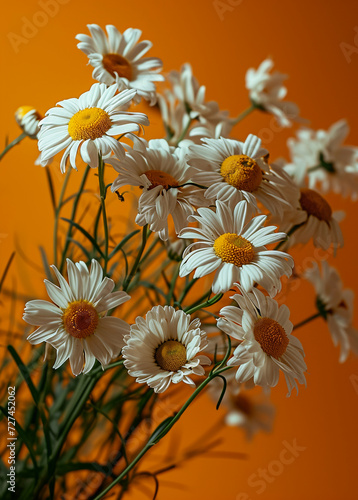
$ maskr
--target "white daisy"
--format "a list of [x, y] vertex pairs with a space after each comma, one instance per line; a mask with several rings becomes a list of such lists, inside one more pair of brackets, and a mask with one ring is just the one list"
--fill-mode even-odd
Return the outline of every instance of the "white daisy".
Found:
[[92, 76], [97, 80], [108, 85], [116, 83], [119, 90], [130, 88], [136, 90], [135, 102], [139, 102], [142, 97], [152, 105], [156, 104], [156, 91], [155, 82], [164, 80], [163, 76], [157, 73], [162, 69], [162, 62], [159, 58], [143, 57], [153, 45], [148, 41], [138, 42], [142, 34], [141, 30], [130, 28], [126, 30], [121, 34], [115, 26], [106, 25], [107, 34], [96, 24], [87, 25], [92, 37], [81, 33], [75, 37], [81, 42], [76, 46], [87, 55], [90, 63], [94, 68]]
[[283, 246], [286, 249], [300, 243], [305, 244], [312, 238], [315, 246], [326, 250], [332, 245], [335, 251], [344, 244], [343, 237], [339, 224], [345, 214], [342, 212], [337, 212], [333, 213], [331, 208], [327, 201], [316, 191], [306, 188], [300, 188], [299, 208], [284, 212], [283, 220], [279, 228], [287, 233], [294, 228], [294, 230], [287, 241]]
[[335, 346], [340, 345], [341, 351], [339, 361], [343, 362], [347, 359], [350, 349], [358, 356], [358, 331], [352, 326], [354, 303], [354, 292], [349, 289], [343, 289], [343, 285], [338, 272], [324, 260], [321, 265], [321, 273], [316, 263], [304, 273], [304, 277], [313, 284], [317, 294], [316, 302], [318, 310], [327, 322], [332, 339]]
[[213, 293], [227, 292], [235, 282], [240, 282], [245, 291], [250, 291], [257, 282], [273, 296], [281, 290], [280, 276], [285, 275], [290, 276], [292, 272], [293, 260], [288, 254], [273, 250], [267, 250], [265, 245], [277, 242], [285, 238], [285, 233], [275, 233], [276, 226], [262, 227], [267, 218], [264, 214], [251, 219], [252, 209], [244, 200], [233, 206], [216, 201], [216, 213], [208, 208], [198, 208], [198, 215], [191, 216], [188, 220], [199, 222], [200, 228], [187, 228], [181, 231], [178, 237], [198, 239], [198, 241], [188, 246], [183, 255], [184, 257], [180, 267], [180, 276], [186, 276], [196, 268], [194, 278], [198, 278], [216, 271], [213, 281], [212, 289]]
[[187, 223], [187, 216], [194, 213], [194, 206], [208, 205], [208, 201], [204, 198], [203, 189], [185, 184], [190, 183], [194, 169], [188, 166], [185, 160], [186, 149], [182, 147], [176, 148], [171, 147], [164, 139], [148, 141], [137, 141], [133, 149], [126, 153], [125, 158], [119, 161], [113, 158], [106, 161], [111, 164], [119, 174], [113, 183], [111, 188], [113, 192], [126, 185], [138, 186], [142, 188], [143, 192], [139, 199], [138, 212], [136, 223], [142, 226], [149, 223], [151, 231], [158, 232], [161, 239], [167, 240], [169, 236], [168, 223], [168, 215], [172, 216], [177, 234]]
[[175, 146], [181, 141], [184, 131], [188, 128], [190, 121], [190, 117], [186, 110], [183, 102], [177, 101], [173, 93], [166, 89], [164, 95], [158, 94], [158, 102], [162, 118], [166, 131], [166, 139], [170, 145]]
[[[231, 371], [221, 374], [227, 381], [226, 391], [221, 404], [226, 408], [225, 423], [229, 426], [238, 427], [242, 428], [245, 432], [247, 440], [251, 440], [257, 432], [261, 431], [268, 432], [272, 431], [273, 422], [275, 414], [275, 409], [268, 396], [262, 393], [258, 394], [253, 391], [243, 391], [237, 383], [235, 379], [235, 373]], [[213, 400], [217, 402], [221, 394], [223, 387], [223, 383], [220, 379], [216, 378], [209, 384], [209, 393]]]
[[168, 76], [168, 80], [171, 82], [174, 94], [180, 102], [184, 103], [186, 109], [189, 114], [191, 119], [198, 119], [206, 123], [214, 123], [215, 125], [224, 120], [227, 119], [228, 112], [220, 110], [217, 102], [213, 101], [205, 102], [205, 86], [201, 86], [193, 75], [191, 65], [187, 63], [182, 66], [180, 73], [176, 71], [171, 71]]
[[231, 201], [237, 203], [244, 199], [257, 207], [257, 201], [261, 202], [273, 215], [282, 213], [283, 205], [292, 206], [293, 200], [286, 201], [292, 182], [288, 181], [288, 176], [281, 171], [280, 176], [278, 170], [269, 166], [264, 157], [268, 155], [268, 151], [261, 148], [261, 139], [250, 134], [244, 143], [236, 140], [223, 138], [215, 139], [202, 139], [202, 145], [190, 145], [187, 158], [188, 164], [194, 167], [199, 171], [193, 176], [193, 182], [208, 187], [205, 193], [207, 199], [217, 199], [223, 202]]
[[15, 114], [15, 118], [18, 124], [27, 135], [32, 139], [36, 139], [39, 131], [39, 124], [42, 118], [39, 112], [34, 108], [30, 106], [21, 106], [16, 110]]
[[304, 352], [300, 341], [291, 334], [293, 326], [289, 319], [289, 310], [286, 305], [278, 306], [277, 302], [256, 289], [253, 289], [252, 293], [247, 294], [242, 290], [243, 295], [236, 294], [231, 297], [239, 306], [225, 306], [219, 313], [222, 317], [217, 322], [219, 328], [235, 339], [241, 341], [240, 345], [235, 349], [232, 358], [226, 363], [230, 366], [239, 366], [236, 375], [236, 379], [240, 384], [247, 382], [267, 388], [276, 386], [278, 382], [280, 369], [284, 374], [290, 395], [294, 387], [298, 390], [296, 379], [300, 383], [306, 383], [304, 373], [307, 368], [303, 358]]
[[158, 393], [164, 392], [171, 383], [185, 382], [195, 388], [195, 384], [191, 378], [192, 374], [202, 376], [206, 373], [202, 365], [210, 365], [212, 361], [207, 357], [199, 354], [207, 345], [206, 333], [200, 329], [200, 319], [195, 319], [190, 322], [190, 316], [180, 310], [176, 311], [172, 306], [155, 306], [147, 314], [145, 319], [137, 316], [135, 325], [131, 325], [130, 334], [124, 338], [126, 344], [122, 351], [125, 365], [130, 375], [136, 378], [137, 383], [146, 383]]
[[287, 76], [276, 71], [270, 75], [270, 72], [274, 65], [272, 59], [266, 59], [261, 64], [257, 70], [250, 68], [246, 74], [246, 87], [249, 91], [249, 95], [252, 102], [256, 107], [274, 115], [281, 126], [286, 127], [291, 126], [291, 121], [297, 121], [299, 113], [297, 105], [292, 102], [283, 101], [288, 90], [283, 86], [283, 81], [287, 79]]
[[61, 151], [65, 149], [60, 165], [61, 171], [65, 171], [68, 156], [71, 166], [76, 169], [76, 157], [79, 149], [83, 161], [93, 168], [97, 168], [99, 153], [104, 158], [109, 157], [112, 152], [119, 158], [124, 156], [124, 146], [113, 137], [139, 131], [143, 125], [149, 125], [148, 117], [142, 113], [133, 113], [124, 111], [128, 106], [135, 95], [136, 90], [126, 90], [115, 95], [117, 87], [113, 85], [107, 88], [105, 84], [93, 84], [89, 91], [82, 94], [79, 99], [74, 98], [62, 101], [57, 104], [62, 107], [55, 107], [50, 109], [40, 124], [41, 128], [38, 137], [39, 141], [38, 145], [41, 152], [41, 161], [45, 163]]
[[97, 359], [103, 366], [107, 365], [112, 359], [118, 356], [124, 344], [123, 337], [129, 333], [129, 325], [122, 320], [112, 316], [106, 316], [106, 312], [129, 300], [130, 296], [122, 291], [111, 292], [116, 284], [110, 279], [104, 276], [102, 269], [98, 262], [93, 259], [90, 272], [84, 262], [74, 263], [67, 258], [68, 283], [56, 268], [52, 266], [59, 283], [59, 287], [45, 279], [45, 284], [47, 292], [54, 304], [43, 300], [32, 300], [26, 304], [23, 318], [26, 322], [39, 328], [29, 335], [28, 339], [32, 345], [47, 342], [57, 350], [57, 358], [53, 368], [58, 368], [69, 358], [72, 371], [74, 375], [89, 372]]
[[321, 130], [315, 131], [308, 129], [302, 129], [297, 132], [297, 138], [289, 138], [288, 143], [292, 162], [287, 164], [285, 168], [298, 184], [303, 186], [308, 176], [308, 184], [310, 188], [318, 188], [324, 193], [331, 191], [347, 196], [351, 196], [354, 201], [358, 198], [358, 147], [344, 146], [343, 143], [349, 132], [349, 126], [345, 120], [340, 120], [331, 126], [328, 131]]

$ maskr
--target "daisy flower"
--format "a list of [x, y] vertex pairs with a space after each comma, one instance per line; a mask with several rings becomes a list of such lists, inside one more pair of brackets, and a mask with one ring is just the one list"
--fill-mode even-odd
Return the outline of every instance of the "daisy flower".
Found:
[[42, 300], [33, 300], [26, 303], [23, 319], [28, 323], [35, 326], [40, 326], [26, 338], [34, 345], [45, 342], [57, 349], [57, 357], [53, 368], [58, 368], [69, 359], [72, 372], [76, 376], [80, 374], [89, 372], [92, 368], [96, 359], [104, 366], [118, 356], [124, 344], [123, 337], [129, 333], [129, 325], [122, 320], [112, 316], [106, 316], [106, 312], [129, 300], [130, 296], [122, 291], [111, 292], [116, 284], [110, 279], [103, 276], [102, 268], [96, 260], [92, 260], [90, 272], [83, 261], [74, 264], [71, 260], [67, 259], [68, 283], [54, 265], [52, 267], [58, 280], [59, 287], [45, 279], [46, 290], [53, 303]]
[[191, 227], [182, 230], [178, 237], [198, 239], [198, 241], [188, 246], [184, 252], [179, 274], [181, 277], [186, 276], [196, 269], [194, 278], [198, 278], [216, 271], [213, 281], [212, 290], [214, 294], [228, 291], [235, 282], [240, 282], [245, 291], [250, 291], [257, 282], [273, 296], [281, 290], [280, 276], [285, 275], [290, 276], [292, 272], [293, 260], [288, 254], [274, 250], [267, 250], [265, 245], [277, 242], [285, 238], [285, 233], [275, 233], [276, 226], [262, 227], [267, 217], [262, 215], [251, 218], [252, 209], [244, 199], [233, 207], [220, 201], [216, 201], [216, 213], [208, 208], [198, 208], [198, 215], [193, 215], [187, 220], [199, 222], [200, 228]]
[[190, 117], [186, 110], [183, 102], [177, 101], [173, 93], [166, 89], [164, 95], [158, 94], [158, 102], [162, 118], [167, 135], [166, 139], [170, 145], [175, 146], [180, 142], [183, 136], [184, 132], [188, 127], [190, 123]]
[[296, 379], [300, 384], [306, 384], [304, 373], [307, 369], [304, 359], [304, 352], [300, 341], [291, 334], [293, 326], [289, 319], [289, 308], [285, 305], [278, 306], [277, 302], [256, 289], [247, 295], [241, 288], [242, 295], [236, 294], [231, 297], [237, 304], [237, 306], [225, 306], [219, 313], [222, 317], [217, 322], [219, 328], [235, 339], [241, 341], [240, 345], [234, 350], [233, 355], [226, 363], [230, 366], [239, 366], [235, 376], [238, 383], [248, 383], [261, 386], [265, 389], [276, 386], [278, 382], [280, 369], [284, 374], [290, 395], [294, 387], [298, 390]]
[[358, 147], [342, 145], [349, 133], [349, 126], [345, 120], [340, 120], [331, 126], [328, 131], [322, 130], [315, 131], [308, 129], [302, 129], [297, 132], [297, 138], [289, 138], [288, 143], [292, 162], [287, 164], [285, 168], [298, 184], [303, 186], [308, 176], [308, 185], [311, 189], [318, 188], [324, 193], [331, 191], [341, 194], [345, 197], [350, 196], [355, 201], [358, 197]]
[[202, 145], [193, 145], [188, 147], [189, 151], [187, 158], [188, 164], [194, 167], [199, 171], [193, 176], [193, 182], [208, 187], [204, 194], [207, 199], [215, 199], [225, 202], [231, 201], [235, 204], [244, 199], [257, 207], [257, 201], [261, 202], [272, 214], [281, 214], [284, 203], [288, 207], [292, 205], [293, 200], [286, 201], [287, 194], [291, 193], [289, 181], [285, 178], [268, 165], [264, 157], [268, 155], [268, 150], [261, 148], [261, 139], [250, 134], [244, 143], [236, 140], [221, 137], [217, 139], [202, 139]]
[[252, 102], [256, 107], [274, 115], [281, 126], [287, 127], [292, 125], [291, 121], [297, 121], [299, 110], [296, 104], [292, 102], [283, 101], [288, 90], [283, 86], [283, 82], [287, 79], [287, 76], [276, 71], [270, 75], [270, 72], [274, 64], [271, 59], [266, 59], [261, 64], [257, 70], [250, 68], [246, 74], [246, 87], [249, 91], [249, 95]]
[[206, 123], [214, 123], [216, 124], [226, 119], [227, 119], [228, 112], [220, 110], [217, 102], [213, 101], [205, 102], [205, 94], [206, 90], [205, 86], [200, 86], [197, 79], [193, 76], [191, 65], [187, 63], [182, 66], [180, 73], [177, 71], [171, 71], [168, 76], [168, 80], [171, 82], [174, 94], [178, 100], [184, 104], [186, 109], [189, 114], [191, 119], [198, 119]]
[[[226, 391], [221, 404], [226, 408], [225, 422], [227, 426], [243, 428], [247, 440], [251, 440], [257, 432], [262, 431], [269, 433], [272, 429], [275, 412], [274, 406], [265, 394], [253, 394], [253, 391], [242, 391], [235, 380], [235, 374], [232, 371], [221, 374], [227, 381]], [[221, 395], [223, 385], [222, 381], [215, 378], [209, 385], [209, 394], [216, 403]]]
[[39, 124], [42, 118], [38, 111], [34, 108], [30, 106], [21, 106], [16, 110], [15, 114], [15, 118], [17, 123], [28, 136], [33, 139], [37, 139], [37, 137], [39, 130]]
[[185, 160], [186, 149], [182, 147], [176, 148], [171, 147], [164, 139], [148, 141], [137, 141], [132, 150], [126, 153], [125, 158], [119, 161], [113, 158], [109, 159], [107, 163], [111, 164], [119, 174], [113, 183], [111, 188], [113, 192], [126, 185], [138, 186], [142, 188], [143, 192], [139, 199], [138, 212], [136, 223], [142, 226], [149, 224], [151, 231], [158, 232], [161, 239], [166, 241], [169, 237], [168, 222], [169, 214], [173, 218], [175, 229], [177, 233], [187, 225], [187, 216], [194, 213], [194, 206], [208, 205], [201, 188], [184, 184], [190, 183], [194, 169], [188, 166]]
[[107, 34], [96, 24], [87, 25], [91, 35], [79, 34], [75, 37], [81, 42], [76, 46], [87, 55], [90, 63], [94, 68], [92, 76], [97, 80], [108, 85], [116, 83], [119, 91], [128, 88], [136, 90], [135, 102], [139, 102], [143, 98], [153, 105], [157, 102], [155, 82], [164, 80], [163, 76], [157, 73], [162, 69], [162, 62], [159, 58], [143, 57], [153, 45], [150, 41], [139, 41], [142, 34], [141, 30], [130, 28], [121, 33], [114, 25], [106, 25]]
[[125, 337], [125, 346], [122, 351], [125, 365], [130, 375], [136, 378], [137, 383], [146, 383], [158, 393], [164, 392], [171, 383], [185, 382], [195, 388], [195, 384], [191, 378], [192, 374], [202, 376], [206, 373], [202, 365], [210, 365], [211, 361], [208, 357], [199, 354], [207, 345], [206, 333], [200, 329], [200, 320], [196, 318], [192, 322], [189, 315], [180, 310], [176, 311], [172, 306], [155, 306], [147, 314], [145, 319], [137, 316], [135, 325], [131, 326], [129, 335]]
[[354, 302], [354, 292], [349, 289], [343, 289], [343, 285], [338, 272], [324, 260], [321, 265], [321, 273], [317, 263], [304, 273], [304, 277], [311, 282], [315, 289], [317, 295], [316, 302], [318, 310], [327, 322], [330, 333], [335, 346], [340, 345], [341, 351], [339, 361], [343, 362], [347, 359], [350, 349], [358, 356], [358, 331], [352, 326]]
[[125, 112], [136, 92], [135, 90], [126, 90], [115, 95], [117, 89], [115, 85], [108, 87], [104, 84], [97, 83], [93, 85], [89, 91], [82, 94], [79, 99], [73, 98], [59, 102], [60, 107], [51, 108], [40, 123], [41, 128], [38, 137], [39, 141], [38, 145], [41, 153], [41, 161], [45, 164], [59, 152], [65, 150], [60, 164], [61, 172], [65, 171], [68, 156], [71, 166], [76, 169], [76, 157], [79, 150], [84, 162], [93, 168], [98, 168], [99, 154], [104, 158], [109, 157], [112, 152], [119, 158], [124, 157], [124, 146], [113, 137], [139, 131], [141, 126], [149, 124], [148, 118], [145, 114]]
[[279, 228], [288, 233], [292, 229], [294, 229], [287, 242], [284, 243], [284, 248], [288, 248], [300, 243], [305, 244], [312, 238], [315, 246], [326, 250], [332, 245], [335, 251], [344, 244], [343, 237], [339, 224], [344, 216], [344, 212], [337, 212], [333, 213], [329, 203], [316, 191], [306, 188], [301, 188], [300, 193], [299, 208], [283, 212], [283, 221]]

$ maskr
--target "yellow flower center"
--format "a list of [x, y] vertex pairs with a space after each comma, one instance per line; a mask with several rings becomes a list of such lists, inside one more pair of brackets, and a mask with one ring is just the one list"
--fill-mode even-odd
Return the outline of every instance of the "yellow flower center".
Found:
[[145, 172], [144, 173], [148, 179], [151, 183], [151, 185], [148, 189], [150, 190], [160, 185], [163, 186], [164, 189], [168, 190], [170, 186], [171, 187], [175, 187], [179, 185], [176, 179], [169, 174], [165, 172], [158, 170], [150, 170]]
[[262, 171], [256, 161], [246, 155], [231, 155], [222, 162], [220, 173], [227, 183], [240, 190], [251, 192], [255, 191], [260, 185], [262, 181]]
[[104, 69], [110, 73], [114, 78], [116, 72], [119, 77], [127, 78], [131, 82], [133, 75], [133, 73], [131, 65], [127, 59], [118, 54], [112, 53], [104, 54], [102, 62]]
[[243, 395], [239, 393], [240, 394], [234, 395], [231, 398], [231, 399], [234, 406], [241, 412], [248, 416], [252, 415], [253, 411], [253, 405], [251, 401], [248, 397]]
[[73, 140], [85, 140], [89, 139], [93, 140], [101, 137], [110, 129], [112, 124], [109, 116], [102, 108], [93, 107], [78, 111], [77, 113], [73, 115], [68, 124], [68, 132]]
[[303, 210], [305, 210], [308, 214], [316, 217], [317, 219], [328, 222], [331, 220], [332, 210], [330, 206], [324, 198], [320, 194], [313, 190], [305, 188], [300, 189], [301, 194], [300, 199], [300, 204]]
[[30, 112], [35, 111], [35, 113], [34, 114], [39, 121], [43, 118], [42, 117], [40, 114], [34, 107], [30, 106], [22, 106], [18, 108], [15, 113], [15, 118], [17, 122], [21, 125], [21, 123], [24, 117]]
[[99, 316], [94, 306], [89, 302], [85, 300], [80, 300], [72, 302], [68, 305], [63, 314], [63, 323], [66, 331], [75, 338], [85, 338], [94, 334], [98, 324]]
[[256, 340], [260, 345], [263, 351], [268, 355], [278, 360], [285, 352], [289, 343], [289, 340], [283, 327], [276, 321], [270, 318], [265, 317], [260, 319], [255, 323], [254, 330], [254, 336]]
[[254, 259], [255, 253], [252, 244], [244, 238], [234, 233], [225, 233], [215, 240], [213, 247], [217, 256], [221, 258], [223, 262], [234, 264], [234, 265], [239, 267], [243, 265], [248, 264]]
[[180, 369], [187, 361], [186, 352], [186, 347], [181, 343], [175, 340], [167, 340], [157, 348], [155, 352], [155, 359], [157, 363], [163, 370], [168, 371], [176, 371]]

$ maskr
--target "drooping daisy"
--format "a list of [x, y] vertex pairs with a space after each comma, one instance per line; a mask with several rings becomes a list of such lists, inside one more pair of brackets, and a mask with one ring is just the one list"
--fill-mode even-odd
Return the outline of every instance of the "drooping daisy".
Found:
[[76, 170], [76, 157], [79, 150], [84, 162], [93, 168], [97, 168], [99, 153], [104, 158], [109, 157], [112, 152], [119, 158], [124, 157], [124, 146], [114, 138], [116, 136], [139, 131], [142, 126], [149, 124], [148, 117], [142, 113], [133, 113], [124, 111], [128, 106], [135, 95], [136, 90], [125, 90], [116, 95], [117, 86], [113, 85], [107, 88], [105, 84], [93, 84], [89, 91], [82, 94], [79, 99], [74, 98], [62, 101], [57, 104], [62, 107], [55, 107], [50, 109], [40, 124], [41, 128], [38, 136], [42, 162], [45, 163], [61, 151], [65, 149], [60, 165], [61, 171], [65, 172], [67, 159], [69, 156], [70, 164]]
[[205, 192], [206, 199], [217, 199], [223, 202], [231, 201], [236, 204], [243, 199], [257, 206], [257, 201], [261, 202], [272, 214], [280, 214], [283, 208], [283, 204], [289, 207], [297, 200], [285, 200], [291, 192], [290, 182], [268, 165], [264, 157], [269, 154], [267, 150], [261, 148], [261, 139], [250, 134], [244, 143], [236, 140], [223, 138], [215, 139], [202, 139], [202, 145], [189, 146], [189, 151], [187, 159], [189, 165], [195, 167], [198, 171], [193, 178], [192, 182], [209, 187]]
[[190, 64], [186, 63], [182, 67], [180, 72], [176, 71], [171, 71], [168, 76], [168, 80], [171, 82], [174, 94], [180, 102], [184, 103], [188, 113], [192, 119], [198, 119], [206, 123], [214, 123], [215, 125], [228, 118], [228, 113], [219, 109], [217, 102], [213, 101], [205, 101], [205, 86], [200, 86], [197, 79], [193, 75], [192, 69]]
[[162, 69], [162, 62], [159, 58], [143, 57], [153, 45], [148, 41], [138, 42], [142, 34], [141, 30], [130, 28], [120, 33], [116, 27], [111, 25], [106, 25], [107, 36], [100, 26], [93, 24], [87, 25], [92, 37], [81, 33], [75, 37], [81, 42], [76, 46], [88, 56], [90, 64], [94, 67], [93, 78], [107, 85], [117, 84], [119, 90], [130, 88], [136, 90], [135, 101], [139, 102], [142, 97], [152, 105], [156, 104], [156, 89], [155, 82], [164, 80], [163, 76], [157, 73]]
[[54, 304], [43, 300], [32, 300], [26, 304], [23, 318], [26, 322], [39, 328], [28, 336], [30, 343], [35, 345], [45, 341], [57, 350], [57, 358], [53, 368], [58, 368], [69, 358], [72, 372], [76, 375], [89, 372], [97, 359], [103, 366], [107, 365], [112, 359], [118, 356], [124, 344], [123, 337], [129, 333], [129, 325], [122, 320], [113, 316], [106, 316], [106, 312], [129, 300], [130, 296], [122, 291], [111, 292], [116, 284], [110, 279], [104, 276], [102, 269], [97, 261], [92, 260], [90, 272], [84, 262], [74, 263], [67, 258], [68, 283], [54, 265], [52, 266], [59, 283], [59, 287], [45, 279], [45, 284], [47, 292]]
[[299, 208], [284, 212], [283, 217], [283, 221], [279, 228], [288, 233], [291, 229], [295, 228], [283, 247], [286, 249], [300, 243], [305, 244], [312, 238], [315, 246], [326, 250], [332, 245], [335, 251], [344, 244], [343, 237], [339, 224], [345, 214], [342, 212], [337, 212], [333, 213], [329, 203], [316, 191], [306, 188], [301, 188], [300, 193]]
[[172, 306], [155, 306], [147, 314], [145, 319], [137, 316], [135, 325], [131, 325], [130, 334], [125, 339], [125, 346], [122, 351], [128, 373], [135, 378], [138, 383], [146, 383], [158, 393], [164, 392], [171, 383], [185, 382], [195, 388], [195, 383], [191, 380], [192, 375], [204, 376], [205, 372], [203, 365], [211, 365], [210, 359], [203, 355], [199, 354], [207, 345], [206, 333], [200, 329], [200, 322], [197, 318], [190, 322], [190, 316], [180, 310], [176, 311]]
[[273, 296], [281, 290], [280, 276], [284, 275], [290, 276], [292, 272], [293, 260], [288, 254], [273, 250], [267, 250], [266, 245], [280, 241], [286, 237], [285, 233], [275, 233], [276, 226], [262, 227], [267, 217], [263, 215], [257, 216], [251, 219], [252, 209], [244, 199], [233, 207], [220, 201], [216, 201], [216, 213], [208, 208], [198, 208], [198, 215], [193, 215], [187, 220], [199, 222], [200, 228], [191, 227], [182, 230], [178, 237], [198, 239], [198, 241], [188, 246], [184, 253], [184, 257], [180, 269], [180, 276], [186, 276], [196, 268], [194, 278], [198, 278], [216, 271], [213, 281], [212, 289], [213, 293], [227, 292], [235, 282], [240, 282], [245, 291], [250, 291], [257, 282]]
[[[268, 396], [262, 393], [258, 394], [254, 391], [245, 391], [241, 390], [235, 379], [235, 374], [232, 370], [221, 374], [227, 381], [226, 391], [221, 404], [226, 408], [227, 412], [225, 416], [225, 421], [226, 425], [234, 427], [240, 427], [245, 431], [246, 439], [251, 440], [258, 431], [270, 432], [272, 428], [275, 414], [275, 409]], [[222, 392], [223, 382], [216, 377], [209, 385], [209, 393], [215, 402], [217, 402]]]
[[358, 356], [358, 331], [352, 326], [354, 302], [354, 292], [349, 289], [343, 289], [343, 285], [338, 272], [324, 260], [321, 265], [321, 273], [316, 263], [304, 273], [304, 277], [313, 284], [317, 295], [316, 302], [318, 310], [327, 322], [332, 339], [335, 346], [340, 345], [341, 351], [339, 361], [343, 362], [347, 359], [350, 349]]
[[113, 158], [106, 162], [111, 164], [119, 174], [110, 188], [114, 191], [125, 185], [139, 186], [143, 188], [143, 192], [139, 199], [138, 212], [136, 223], [142, 226], [149, 223], [151, 231], [158, 232], [161, 239], [166, 241], [169, 237], [168, 226], [168, 216], [172, 216], [177, 234], [187, 223], [187, 216], [194, 213], [194, 207], [208, 205], [208, 201], [204, 197], [203, 190], [199, 187], [184, 184], [190, 183], [193, 173], [193, 168], [189, 167], [185, 161], [186, 149], [181, 147], [175, 149], [168, 145], [166, 140], [153, 140], [148, 143], [144, 141], [137, 141], [131, 151], [127, 152], [125, 158], [119, 161]]
[[290, 396], [293, 387], [298, 390], [296, 379], [301, 385], [306, 383], [304, 373], [307, 369], [304, 359], [304, 352], [300, 341], [291, 334], [293, 326], [289, 319], [289, 308], [285, 305], [278, 306], [277, 302], [256, 289], [247, 295], [241, 288], [242, 295], [236, 294], [231, 297], [239, 306], [225, 306], [219, 313], [222, 317], [217, 322], [219, 328], [235, 339], [241, 341], [240, 345], [235, 349], [232, 357], [228, 361], [228, 366], [239, 366], [236, 375], [236, 379], [240, 384], [249, 382], [267, 389], [278, 384], [280, 370], [284, 373]]
[[184, 139], [183, 134], [186, 136], [185, 132], [190, 124], [190, 117], [185, 108], [185, 104], [175, 98], [174, 94], [167, 89], [163, 95], [158, 94], [158, 102], [167, 137], [166, 139], [170, 145], [175, 146]]
[[27, 135], [32, 139], [36, 139], [39, 131], [39, 124], [42, 118], [39, 112], [34, 108], [30, 106], [21, 106], [16, 110], [15, 114], [15, 118], [18, 124]]
[[315, 131], [308, 129], [302, 129], [297, 132], [297, 138], [289, 138], [288, 144], [292, 161], [284, 167], [300, 186], [304, 186], [307, 178], [309, 187], [314, 190], [318, 188], [324, 193], [331, 191], [338, 193], [345, 197], [350, 196], [355, 201], [358, 197], [358, 147], [344, 146], [343, 143], [349, 132], [349, 126], [345, 120], [340, 120], [332, 125], [328, 131], [322, 130]]
[[287, 79], [287, 76], [276, 71], [270, 75], [270, 72], [274, 65], [272, 59], [266, 59], [261, 64], [257, 70], [250, 68], [246, 74], [246, 87], [249, 91], [249, 95], [251, 100], [254, 105], [263, 110], [274, 115], [281, 126], [286, 127], [291, 126], [291, 121], [297, 121], [299, 113], [299, 109], [294, 102], [283, 101], [288, 90], [283, 85], [283, 81]]

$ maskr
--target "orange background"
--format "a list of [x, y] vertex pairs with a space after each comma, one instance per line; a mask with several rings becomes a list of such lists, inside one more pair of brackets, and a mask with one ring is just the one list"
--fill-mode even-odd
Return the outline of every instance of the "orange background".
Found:
[[[290, 3], [282, 0], [268, 2], [244, 0], [219, 16], [212, 1], [196, 0], [166, 1], [162, 0], [129, 2], [73, 0], [58, 2], [58, 12], [46, 20], [41, 3], [33, 0], [21, 0], [3, 5], [2, 44], [1, 141], [8, 134], [11, 141], [20, 133], [12, 116], [16, 108], [24, 104], [33, 105], [42, 113], [62, 99], [78, 96], [92, 85], [91, 67], [86, 67], [86, 56], [76, 48], [75, 34], [86, 32], [86, 23], [114, 24], [121, 30], [131, 27], [142, 28], [144, 37], [155, 43], [150, 55], [162, 57], [165, 71], [178, 68], [189, 60], [199, 81], [207, 86], [207, 98], [217, 100], [222, 109], [229, 109], [232, 117], [247, 107], [248, 101], [244, 83], [245, 72], [250, 67], [257, 67], [265, 57], [272, 56], [277, 69], [290, 75], [288, 98], [299, 104], [302, 116], [310, 120], [312, 128], [327, 128], [338, 119], [347, 118], [352, 128], [348, 143], [357, 144], [358, 120], [356, 104], [358, 53], [353, 51], [349, 63], [342, 51], [342, 42], [355, 48], [354, 37], [358, 40], [357, 4], [353, 1], [302, 0]], [[284, 379], [271, 393], [277, 409], [274, 431], [271, 435], [258, 434], [252, 443], [246, 443], [242, 432], [236, 428], [218, 431], [223, 440], [219, 450], [247, 453], [245, 460], [200, 456], [161, 477], [159, 500], [175, 499], [220, 498], [229, 500], [282, 499], [356, 499], [358, 379], [358, 362], [351, 355], [344, 365], [338, 365], [338, 351], [333, 347], [327, 328], [320, 319], [297, 332], [306, 352], [308, 387], [287, 400]], [[51, 251], [53, 218], [44, 170], [32, 164], [37, 155], [36, 142], [26, 139], [21, 146], [10, 152], [0, 166], [1, 197], [0, 202], [0, 272], [17, 242], [30, 259], [41, 265], [38, 249], [39, 244]], [[342, 226], [346, 246], [329, 262], [339, 268], [346, 287], [356, 289], [357, 261], [356, 204], [330, 196], [333, 207], [348, 212]], [[232, 136], [242, 139], [249, 133], [262, 134], [273, 158], [287, 155], [286, 138], [294, 134], [292, 130], [280, 130], [270, 116], [256, 112], [234, 129]], [[184, 416], [175, 431], [180, 450], [186, 447], [221, 418], [207, 396], [203, 396]], [[248, 484], [248, 478], [278, 459], [286, 441], [295, 441], [305, 450], [270, 483], [262, 494]], [[43, 293], [41, 272], [29, 274], [27, 264], [18, 256], [9, 276], [8, 284], [33, 295]], [[314, 292], [309, 284], [303, 283], [286, 298], [294, 324], [314, 313]], [[153, 470], [162, 464], [166, 452], [177, 445], [168, 435], [161, 446], [153, 450], [145, 469]], [[14, 49], [13, 33], [20, 36], [28, 20], [41, 24]], [[155, 114], [146, 136], [155, 137], [162, 135], [159, 116]], [[312, 252], [311, 246], [294, 254], [298, 265]], [[61, 178], [52, 168], [58, 194]], [[72, 177], [73, 186], [79, 182], [79, 175]], [[142, 498], [137, 491], [131, 498]], [[20, 315], [14, 322], [21, 326]], [[169, 397], [172, 404], [175, 392]]]

